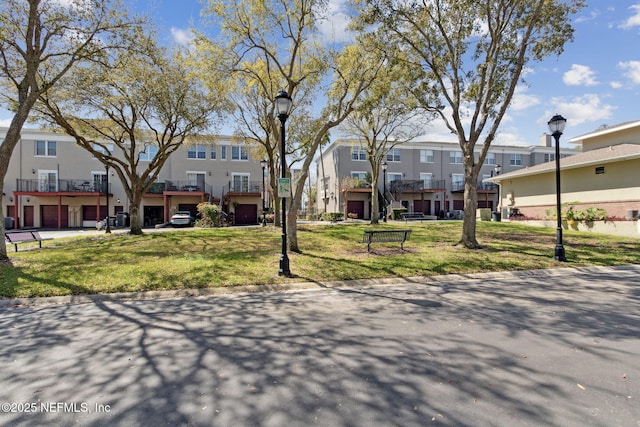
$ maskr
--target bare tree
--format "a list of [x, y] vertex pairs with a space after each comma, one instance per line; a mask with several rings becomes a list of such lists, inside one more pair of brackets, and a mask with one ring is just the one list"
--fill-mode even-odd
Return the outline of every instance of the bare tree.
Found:
[[[247, 140], [262, 146], [270, 166], [269, 170], [273, 193], [277, 197], [276, 177], [280, 176], [280, 124], [275, 114], [273, 100], [281, 88], [293, 98], [293, 110], [287, 122], [286, 155], [287, 161], [285, 175], [289, 175], [291, 163], [299, 163], [301, 172], [291, 199], [288, 200], [287, 236], [289, 249], [298, 252], [296, 214], [301, 202], [304, 184], [309, 172], [309, 168], [319, 144], [324, 141], [329, 130], [339, 125], [353, 110], [360, 93], [370, 84], [380, 65], [366, 67], [359, 60], [362, 47], [349, 46], [337, 51], [320, 42], [317, 26], [326, 10], [327, 4], [322, 0], [296, 0], [289, 2], [274, 0], [265, 3], [252, 0], [215, 1], [209, 0], [209, 13], [219, 19], [226, 43], [221, 47], [202, 36], [197, 39], [203, 70], [208, 69], [211, 58], [225, 58], [228, 72], [231, 78], [240, 126], [238, 133]], [[316, 100], [326, 96], [327, 106], [319, 112], [313, 108]]]
[[[405, 73], [406, 69], [401, 63], [386, 61], [386, 55], [381, 51], [372, 50], [371, 54], [377, 55], [379, 59], [374, 59], [373, 63], [383, 62], [384, 66], [380, 70], [377, 78], [369, 88], [363, 92], [361, 101], [356, 109], [345, 121], [341, 127], [346, 134], [357, 139], [361, 148], [366, 151], [368, 161], [371, 168], [371, 224], [377, 224], [379, 220], [378, 184], [381, 166], [388, 152], [395, 147], [416, 138], [424, 131], [425, 119], [415, 102], [414, 98], [405, 89], [403, 81], [410, 77]], [[385, 201], [387, 195], [383, 195]]]
[[[371, 28], [384, 39], [384, 43], [394, 46], [401, 54], [397, 58], [415, 73], [416, 81], [411, 90], [423, 109], [438, 115], [457, 138], [462, 151], [465, 177], [464, 202], [464, 219], [461, 242], [468, 248], [479, 248], [476, 238], [477, 181], [481, 167], [521, 78], [525, 65], [551, 55], [562, 53], [564, 45], [574, 37], [569, 18], [584, 6], [584, 0], [551, 1], [547, 0], [421, 0], [409, 2], [400, 2], [393, 0], [355, 0], [361, 10], [359, 29]], [[477, 158], [475, 153], [478, 146], [480, 150]]]
[[[0, 146], [0, 198], [12, 153], [20, 138], [21, 131], [39, 97], [55, 86], [73, 67], [82, 62], [103, 62], [113, 51], [134, 49], [140, 20], [127, 17], [120, 11], [124, 9], [118, 0], [87, 0], [80, 2], [63, 2], [51, 0], [3, 0], [0, 5], [0, 97], [3, 106], [8, 107], [14, 114], [5, 137]], [[3, 212], [0, 213], [0, 259], [8, 259], [4, 241], [5, 228]]]
[[[154, 182], [169, 156], [187, 142], [194, 143], [207, 137], [202, 135], [209, 131], [216, 113], [220, 113], [226, 102], [218, 97], [219, 92], [207, 92], [196, 76], [179, 56], [169, 59], [163, 49], [156, 47], [152, 39], [140, 37], [139, 42], [141, 52], [135, 55], [127, 54], [113, 59], [119, 65], [108, 67], [98, 64], [78, 69], [61, 81], [58, 90], [51, 90], [40, 97], [43, 108], [38, 108], [39, 113], [52, 124], [60, 127], [76, 140], [77, 144], [88, 151], [106, 166], [116, 172], [130, 201], [131, 234], [142, 234], [140, 208], [144, 195]], [[153, 156], [145, 155], [145, 161], [141, 161], [141, 153], [152, 150]]]

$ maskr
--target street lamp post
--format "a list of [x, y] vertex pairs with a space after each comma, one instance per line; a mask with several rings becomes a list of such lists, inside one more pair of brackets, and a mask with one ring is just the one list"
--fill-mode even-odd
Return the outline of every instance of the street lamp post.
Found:
[[[286, 178], [285, 139], [285, 123], [290, 113], [292, 105], [292, 100], [288, 93], [282, 89], [275, 98], [275, 104], [278, 117], [281, 123], [280, 135], [281, 137], [280, 145], [281, 169], [281, 178]], [[278, 274], [282, 276], [290, 276], [289, 259], [287, 253], [287, 241], [286, 218], [286, 198], [280, 193], [281, 203], [282, 216], [281, 214], [282, 229], [281, 255]]]
[[105, 233], [107, 234], [111, 233], [110, 223], [109, 212], [109, 168], [108, 164], [105, 164], [106, 178], [105, 188], [106, 204], [107, 215], [106, 220]]
[[263, 215], [262, 224], [264, 226], [266, 226], [267, 222], [266, 221], [266, 209], [265, 204], [266, 198], [265, 177], [265, 171], [267, 163], [267, 159], [263, 159], [259, 162], [261, 163], [262, 171], [262, 217]]
[[556, 177], [556, 213], [557, 219], [556, 244], [554, 254], [554, 259], [560, 261], [566, 261], [565, 250], [563, 246], [561, 206], [560, 163], [560, 156], [559, 147], [560, 137], [564, 130], [566, 123], [566, 119], [560, 115], [557, 114], [552, 117], [548, 123], [549, 128], [555, 140], [555, 155]]
[[387, 203], [386, 194], [387, 172], [387, 162], [383, 160], [382, 164], [383, 174], [383, 222], [387, 222]]

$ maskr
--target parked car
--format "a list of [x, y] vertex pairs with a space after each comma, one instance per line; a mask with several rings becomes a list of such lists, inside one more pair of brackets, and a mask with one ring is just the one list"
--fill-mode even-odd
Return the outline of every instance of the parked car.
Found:
[[173, 215], [172, 215], [169, 222], [171, 226], [176, 227], [186, 227], [193, 226], [195, 222], [195, 218], [191, 214], [189, 211], [178, 211]]

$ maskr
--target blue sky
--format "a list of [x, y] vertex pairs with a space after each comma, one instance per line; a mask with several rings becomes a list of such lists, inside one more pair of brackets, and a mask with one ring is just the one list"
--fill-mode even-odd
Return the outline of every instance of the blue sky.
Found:
[[[569, 145], [569, 139], [594, 130], [603, 125], [614, 125], [622, 122], [640, 120], [640, 111], [638, 107], [640, 94], [640, 0], [587, 0], [588, 6], [574, 18], [575, 41], [565, 46], [565, 52], [559, 57], [549, 58], [543, 62], [530, 64], [525, 77], [529, 86], [520, 86], [509, 110], [501, 125], [496, 144], [531, 145], [538, 144], [540, 136], [547, 131], [546, 121], [558, 112], [568, 120], [561, 145]], [[151, 13], [159, 27], [159, 33], [164, 43], [189, 43], [191, 26], [202, 28], [200, 14], [200, 0], [124, 0], [126, 4], [137, 10]], [[330, 0], [333, 16], [332, 22], [325, 23], [324, 31], [339, 36], [346, 23], [346, 0]], [[436, 140], [451, 140], [451, 134], [438, 122], [433, 122], [423, 139]], [[7, 126], [10, 118], [9, 113], [0, 111], [0, 126]]]

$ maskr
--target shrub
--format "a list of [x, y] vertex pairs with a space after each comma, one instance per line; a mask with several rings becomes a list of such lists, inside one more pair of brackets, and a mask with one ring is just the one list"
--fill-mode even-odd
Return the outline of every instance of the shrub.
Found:
[[197, 209], [200, 215], [200, 219], [196, 220], [196, 226], [205, 228], [220, 227], [221, 225], [221, 211], [218, 205], [213, 204], [206, 202], [204, 202], [197, 205]]
[[347, 214], [347, 217], [351, 219], [356, 219], [358, 218], [358, 214], [357, 213], [353, 213], [351, 212]]
[[344, 216], [343, 213], [339, 212], [325, 212], [321, 215], [322, 220], [329, 221], [333, 222], [342, 220]]
[[402, 218], [402, 214], [408, 212], [408, 209], [406, 208], [393, 208], [392, 211], [392, 218], [395, 220], [401, 220]]

